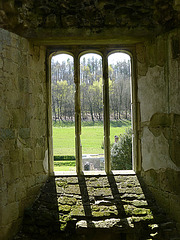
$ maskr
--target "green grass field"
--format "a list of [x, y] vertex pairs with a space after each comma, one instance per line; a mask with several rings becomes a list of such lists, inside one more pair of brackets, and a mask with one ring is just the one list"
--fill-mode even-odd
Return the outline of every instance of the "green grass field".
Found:
[[[59, 124], [54, 124], [53, 129], [53, 148], [54, 156], [75, 156], [75, 128], [71, 122], [65, 123], [61, 123]], [[104, 130], [103, 123], [101, 122], [91, 123], [93, 122], [83, 122], [82, 125], [81, 144], [82, 142], [82, 154], [103, 154], [104, 150], [102, 149]], [[110, 129], [110, 140], [112, 144], [114, 141], [114, 135], [119, 135], [124, 133], [127, 127], [130, 127], [131, 125], [130, 121], [112, 121]], [[61, 161], [54, 161], [54, 171], [75, 171], [75, 160], [71, 161], [65, 161], [59, 160]]]
[[[73, 127], [71, 123], [66, 124], [63, 123], [59, 124], [54, 124], [53, 131], [53, 148], [54, 156], [61, 156], [70, 155], [75, 156], [75, 130], [74, 125]], [[82, 132], [81, 136], [82, 152], [84, 154], [102, 154], [104, 151], [101, 147], [103, 143], [104, 136], [103, 129], [103, 124], [102, 122], [98, 122], [94, 124], [91, 122], [85, 122], [83, 123], [82, 124]], [[130, 121], [119, 121], [117, 122], [113, 121], [112, 123], [111, 121], [110, 134], [110, 140], [112, 144], [114, 141], [114, 135], [119, 135], [124, 133], [127, 127], [130, 127], [131, 125]]]
[[54, 171], [75, 171], [75, 167], [76, 163], [74, 159], [73, 161], [54, 161]]

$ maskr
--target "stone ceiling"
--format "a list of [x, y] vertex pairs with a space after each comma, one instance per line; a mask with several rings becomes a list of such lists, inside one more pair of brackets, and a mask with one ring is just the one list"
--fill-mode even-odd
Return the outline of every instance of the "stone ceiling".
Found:
[[126, 43], [132, 43], [142, 39], [151, 37], [179, 26], [180, 12], [180, 0], [3, 0], [0, 4], [0, 27], [7, 29], [27, 38], [34, 39], [43, 43], [48, 44], [54, 43], [60, 41], [71, 41], [72, 39], [81, 41], [86, 40], [101, 42], [112, 39], [112, 42], [116, 43], [118, 38], [119, 39]]

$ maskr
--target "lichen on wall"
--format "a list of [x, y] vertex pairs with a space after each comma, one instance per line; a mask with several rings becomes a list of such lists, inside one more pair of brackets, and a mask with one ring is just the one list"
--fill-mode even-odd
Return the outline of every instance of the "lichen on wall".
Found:
[[140, 103], [140, 123], [139, 136], [141, 143], [142, 170], [141, 174], [158, 201], [166, 210], [178, 223], [178, 227], [180, 231], [180, 203], [179, 205], [180, 193], [179, 186], [177, 183], [180, 179], [180, 93], [180, 55], [179, 51], [180, 41], [180, 31], [176, 30], [160, 36], [153, 40], [146, 42], [142, 45], [137, 45], [137, 51], [138, 91], [138, 100]]
[[154, 66], [156, 67], [150, 67], [146, 75], [139, 78], [138, 81], [138, 97], [141, 104], [141, 121], [144, 122], [150, 121], [151, 116], [155, 113], [159, 111], [161, 112], [165, 112], [167, 108], [166, 106], [167, 102], [166, 95], [166, 85], [164, 81], [164, 68], [159, 66]]
[[168, 168], [173, 169], [177, 171], [179, 170], [178, 166], [173, 162], [170, 156], [168, 140], [166, 139], [162, 133], [161, 133], [157, 136], [154, 139], [154, 135], [150, 132], [148, 128], [144, 128], [143, 132], [142, 141], [143, 148], [142, 149], [142, 156], [144, 160], [142, 163], [142, 167], [144, 171], [146, 171], [150, 169], [158, 170], [160, 169], [164, 169]]
[[0, 211], [1, 215], [0, 222], [0, 239], [10, 239], [16, 232], [22, 220], [24, 209], [33, 202], [40, 187], [47, 177], [43, 167], [43, 161], [45, 158], [45, 154], [47, 147], [47, 135], [46, 126], [47, 122], [46, 109], [47, 96], [46, 95], [45, 60], [45, 48], [33, 45], [25, 39], [4, 30], [0, 29], [0, 118]]

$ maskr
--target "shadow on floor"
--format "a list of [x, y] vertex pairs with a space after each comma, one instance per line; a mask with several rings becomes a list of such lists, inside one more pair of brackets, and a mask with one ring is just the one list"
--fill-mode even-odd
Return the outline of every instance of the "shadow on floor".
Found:
[[159, 209], [154, 200], [146, 188], [141, 179], [138, 179], [136, 175], [120, 174], [119, 175], [89, 176], [72, 176], [50, 177], [43, 187], [39, 196], [32, 206], [25, 211], [22, 231], [15, 239], [34, 240], [32, 239], [65, 240], [109, 240], [113, 239], [124, 240], [138, 240], [153, 239], [154, 235], [158, 239], [170, 239], [170, 235], [166, 236], [168, 231], [175, 235], [170, 229], [161, 228], [162, 225], [167, 226], [166, 222], [170, 222], [169, 226], [174, 229], [174, 225], [167, 219], [165, 214]]

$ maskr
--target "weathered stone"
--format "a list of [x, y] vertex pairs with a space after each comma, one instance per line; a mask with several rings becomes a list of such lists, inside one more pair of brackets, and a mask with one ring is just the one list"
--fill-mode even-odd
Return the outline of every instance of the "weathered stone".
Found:
[[41, 160], [44, 159], [45, 153], [44, 147], [36, 147], [35, 150], [35, 156], [37, 160]]
[[[52, 226], [59, 221], [60, 225], [56, 230], [58, 234], [67, 234], [72, 231], [74, 238], [82, 236], [86, 238], [99, 232], [102, 237], [102, 232], [107, 232], [103, 238], [110, 236], [114, 236], [113, 234], [122, 232], [131, 238], [136, 235], [136, 239], [141, 236], [146, 236], [148, 234], [156, 234], [160, 239], [161, 235], [161, 231], [165, 231], [170, 227], [167, 224], [166, 217], [149, 197], [147, 201], [138, 199], [138, 194], [132, 194], [133, 198], [129, 199], [128, 203], [121, 202], [120, 196], [111, 196], [111, 198], [104, 195], [101, 196], [102, 200], [97, 200], [93, 202], [90, 202], [90, 198], [86, 195], [88, 191], [84, 190], [85, 195], [82, 195], [82, 200], [80, 200], [78, 195], [71, 193], [71, 197], [67, 197], [64, 190], [70, 186], [76, 187], [80, 184], [79, 189], [87, 188], [86, 180], [82, 181], [82, 176], [77, 183], [75, 178], [69, 177], [59, 177], [56, 179], [52, 178], [48, 180], [41, 193], [41, 194], [31, 209], [26, 212], [24, 223], [24, 231], [25, 231], [36, 238], [36, 234], [38, 231], [38, 236], [53, 236], [54, 232]], [[132, 182], [130, 188], [134, 188], [134, 185], [140, 185], [137, 178], [131, 177], [133, 178], [128, 177], [123, 179], [125, 181]], [[101, 177], [86, 178], [88, 183], [90, 185], [91, 178], [93, 183], [98, 182], [100, 183]], [[57, 196], [56, 189], [59, 188], [59, 191], [61, 185], [61, 191], [58, 192], [58, 199]], [[157, 224], [157, 220], [164, 224], [160, 228], [161, 224]], [[37, 226], [43, 229], [40, 233], [37, 227]], [[152, 202], [152, 205], [147, 204], [147, 202]], [[54, 179], [56, 182], [56, 188], [55, 187]], [[103, 176], [101, 180], [105, 180]], [[26, 226], [30, 226], [29, 230]]]
[[[2, 239], [12, 238], [15, 233], [19, 228], [23, 216], [24, 210], [35, 198], [40, 186], [46, 179], [46, 175], [44, 173], [43, 164], [44, 156], [41, 162], [36, 164], [35, 149], [36, 144], [42, 136], [36, 135], [31, 134], [30, 128], [34, 132], [33, 126], [31, 128], [31, 124], [35, 118], [40, 126], [46, 143], [41, 146], [44, 149], [41, 151], [45, 153], [47, 140], [45, 135], [46, 129], [45, 117], [41, 120], [40, 112], [34, 115], [34, 108], [39, 103], [35, 100], [42, 97], [43, 101], [41, 106], [46, 105], [44, 97], [46, 95], [44, 86], [46, 86], [45, 75], [41, 75], [41, 85], [43, 85], [42, 90], [38, 92], [32, 90], [32, 86], [36, 88], [39, 86], [39, 73], [44, 67], [44, 63], [45, 55], [40, 54], [43, 60], [35, 63], [34, 59], [30, 66], [27, 62], [28, 58], [33, 55], [33, 48], [30, 49], [28, 41], [16, 35], [1, 29], [0, 31], [1, 47], [0, 46], [1, 51], [0, 55], [2, 59], [0, 71], [0, 76], [3, 76], [3, 81], [0, 80], [0, 94], [2, 92], [0, 99], [4, 102], [0, 109], [1, 120], [0, 121], [0, 153], [1, 168], [3, 175], [1, 178], [1, 191], [6, 192], [2, 197], [0, 202], [3, 204], [0, 208], [3, 209], [3, 222], [7, 227], [0, 230]], [[42, 52], [46, 50], [42, 47], [39, 51]], [[37, 67], [31, 71], [34, 64]], [[14, 20], [13, 15], [11, 19], [12, 22]], [[39, 181], [36, 182], [37, 177], [39, 177]], [[8, 4], [12, 1], [6, 1]], [[1, 156], [1, 152], [5, 153]]]
[[121, 229], [123, 231], [125, 227], [126, 229], [128, 224], [127, 222], [120, 219], [110, 218], [112, 219], [107, 219], [103, 221], [102, 220], [100, 221], [90, 221], [92, 222], [83, 220], [77, 222], [76, 227], [77, 229], [82, 228], [88, 228], [92, 229], [94, 228], [107, 229], [111, 229], [115, 230], [117, 228]]
[[132, 205], [136, 206], [137, 207], [144, 206], [148, 206], [148, 205], [147, 201], [144, 201], [140, 200], [142, 201], [138, 200], [133, 200]]
[[62, 213], [60, 212], [65, 213], [69, 213], [71, 209], [71, 206], [67, 205], [59, 205], [59, 212]]
[[8, 205], [9, 211], [7, 211], [7, 209], [4, 205], [2, 208], [2, 216], [1, 214], [3, 221], [3, 225], [5, 225], [9, 223], [9, 219], [11, 219], [11, 221], [13, 221], [17, 219], [19, 215], [19, 206], [18, 202], [14, 202], [9, 204]]
[[[9, 120], [10, 120], [13, 122], [13, 126], [14, 128], [18, 128], [24, 126], [25, 126], [25, 118], [26, 120], [25, 115], [25, 111], [24, 113], [23, 109], [12, 109], [11, 112], [11, 116], [12, 114], [11, 118], [9, 116]], [[12, 120], [11, 119], [12, 118]]]
[[[23, 197], [23, 200], [26, 196], [26, 187], [23, 181], [21, 180], [17, 182], [16, 187], [16, 199], [17, 203], [19, 200], [20, 202]], [[24, 208], [22, 213], [23, 215], [24, 210]], [[18, 188], [18, 192], [17, 190]], [[22, 202], [21, 203], [22, 205]]]
[[[85, 216], [85, 214], [83, 206], [74, 206], [76, 207], [72, 207], [72, 210], [70, 214], [71, 217], [75, 217], [79, 216], [80, 217]], [[87, 212], [87, 217], [91, 217], [92, 215], [90, 211], [88, 214]]]
[[97, 188], [99, 189], [94, 189], [94, 196], [97, 197], [104, 196], [108, 196], [112, 194], [112, 192], [110, 188]]
[[[162, 2], [147, 2], [143, 3], [140, 1], [133, 2], [129, 0], [124, 3], [120, 1], [119, 3], [101, 1], [99, 2], [91, 2], [87, 1], [72, 3], [68, 1], [60, 2], [53, 2], [48, 1], [38, 2], [33, 4], [33, 1], [29, 1], [25, 3], [18, 1], [6, 1], [1, 7], [1, 26], [18, 33], [26, 37], [43, 39], [46, 35], [48, 40], [49, 39], [62, 37], [61, 28], [67, 37], [69, 31], [73, 30], [73, 34], [78, 35], [77, 29], [85, 30], [85, 35], [87, 35], [89, 29], [95, 28], [98, 33], [103, 32], [104, 37], [105, 35], [103, 29], [108, 30], [109, 27], [123, 29], [120, 34], [131, 39], [135, 36], [135, 38], [141, 37], [140, 33], [144, 30], [144, 34], [148, 39], [149, 35], [154, 36], [156, 32], [165, 29], [173, 28], [178, 25], [178, 13], [179, 9], [177, 3], [170, 2], [166, 3]], [[7, 17], [11, 13], [11, 18]]]
[[64, 192], [68, 194], [68, 193], [75, 194], [80, 194], [80, 190], [79, 186], [72, 186], [70, 185], [64, 188]]
[[7, 19], [7, 17], [5, 11], [1, 10], [0, 11], [0, 21], [2, 25]]
[[3, 164], [4, 177], [7, 183], [8, 182], [12, 182], [16, 180], [17, 178], [18, 180], [19, 174], [19, 167], [17, 163], [12, 163], [8, 164]]
[[0, 68], [4, 67], [3, 66], [3, 60], [4, 59], [0, 58]]
[[46, 26], [49, 27], [54, 27], [56, 24], [56, 15], [55, 14], [51, 14], [47, 16], [46, 21]]
[[24, 139], [30, 138], [30, 129], [28, 128], [22, 128], [20, 129], [19, 130], [19, 136]]
[[[134, 148], [139, 151], [134, 151], [135, 161], [134, 168], [140, 172], [159, 203], [166, 209], [167, 213], [179, 222], [179, 173], [180, 161], [179, 121], [180, 108], [179, 59], [180, 47], [179, 43], [180, 35], [179, 27], [180, 17], [180, 5], [178, 0], [134, 1], [87, 0], [70, 1], [72, 0], [56, 1], [45, 0], [39, 1], [7, 0], [0, 2], [0, 26], [10, 31], [0, 30], [0, 97], [1, 107], [0, 114], [1, 118], [0, 123], [0, 187], [2, 192], [1, 196], [0, 207], [2, 214], [0, 230], [2, 239], [11, 239], [19, 227], [25, 206], [31, 204], [40, 187], [45, 180], [48, 168], [44, 171], [43, 163], [50, 145], [51, 132], [47, 127], [48, 98], [49, 84], [46, 63], [49, 54], [60, 49], [72, 52], [77, 50], [76, 45], [82, 46], [81, 50], [96, 49], [97, 44], [104, 54], [104, 44], [110, 47], [108, 51], [122, 50], [131, 52], [133, 63], [132, 68], [133, 102]], [[132, 182], [128, 176], [118, 176], [116, 186], [112, 187], [106, 177], [103, 177], [101, 185], [101, 177], [85, 179], [87, 186], [83, 191], [83, 185], [78, 185], [79, 178], [74, 179], [70, 184], [67, 182], [57, 187], [58, 197], [66, 195], [76, 198], [78, 202], [70, 201], [65, 205], [82, 206], [91, 218], [94, 212], [100, 217], [104, 217], [104, 210], [108, 215], [117, 213], [124, 216], [123, 205], [127, 206], [127, 212], [133, 214], [132, 218], [137, 225], [139, 239], [157, 238], [164, 239], [164, 235], [168, 240], [171, 229], [167, 228], [163, 237], [155, 236], [156, 232], [150, 232], [148, 236], [140, 236], [140, 232], [146, 222], [155, 221], [164, 221], [165, 215], [158, 215], [154, 220], [149, 208], [154, 210], [154, 206], [144, 206], [145, 195], [136, 181]], [[51, 213], [52, 208], [58, 209], [57, 195], [54, 191], [55, 198], [53, 206], [48, 203], [48, 208], [34, 208], [33, 213], [37, 217], [39, 210], [44, 216], [35, 220], [41, 220], [39, 224], [40, 228], [29, 226], [31, 233], [45, 235], [47, 230], [54, 233], [52, 225], [47, 227], [48, 222], [54, 218], [43, 213]], [[65, 219], [68, 231], [75, 224], [68, 215]], [[29, 41], [10, 32], [15, 32], [31, 40]], [[43, 218], [47, 217], [46, 225], [46, 229], [43, 229]], [[124, 239], [129, 237], [120, 235], [117, 239]], [[69, 45], [69, 49], [64, 48], [64, 45]], [[41, 44], [48, 47], [47, 51]], [[112, 239], [111, 234], [106, 237]]]
[[12, 129], [0, 129], [0, 138], [4, 140], [9, 139], [14, 139], [15, 137], [15, 131]]
[[149, 68], [148, 73], [147, 71], [146, 77], [143, 77], [139, 78], [139, 88], [138, 92], [139, 99], [141, 103], [141, 120], [142, 122], [149, 121], [152, 115], [159, 111], [162, 112], [166, 112], [166, 108], [165, 91], [166, 86], [164, 80], [164, 69], [157, 66], [153, 68]]
[[62, 204], [71, 205], [75, 205], [77, 201], [75, 197], [70, 197], [62, 196], [58, 198], [58, 203]]

